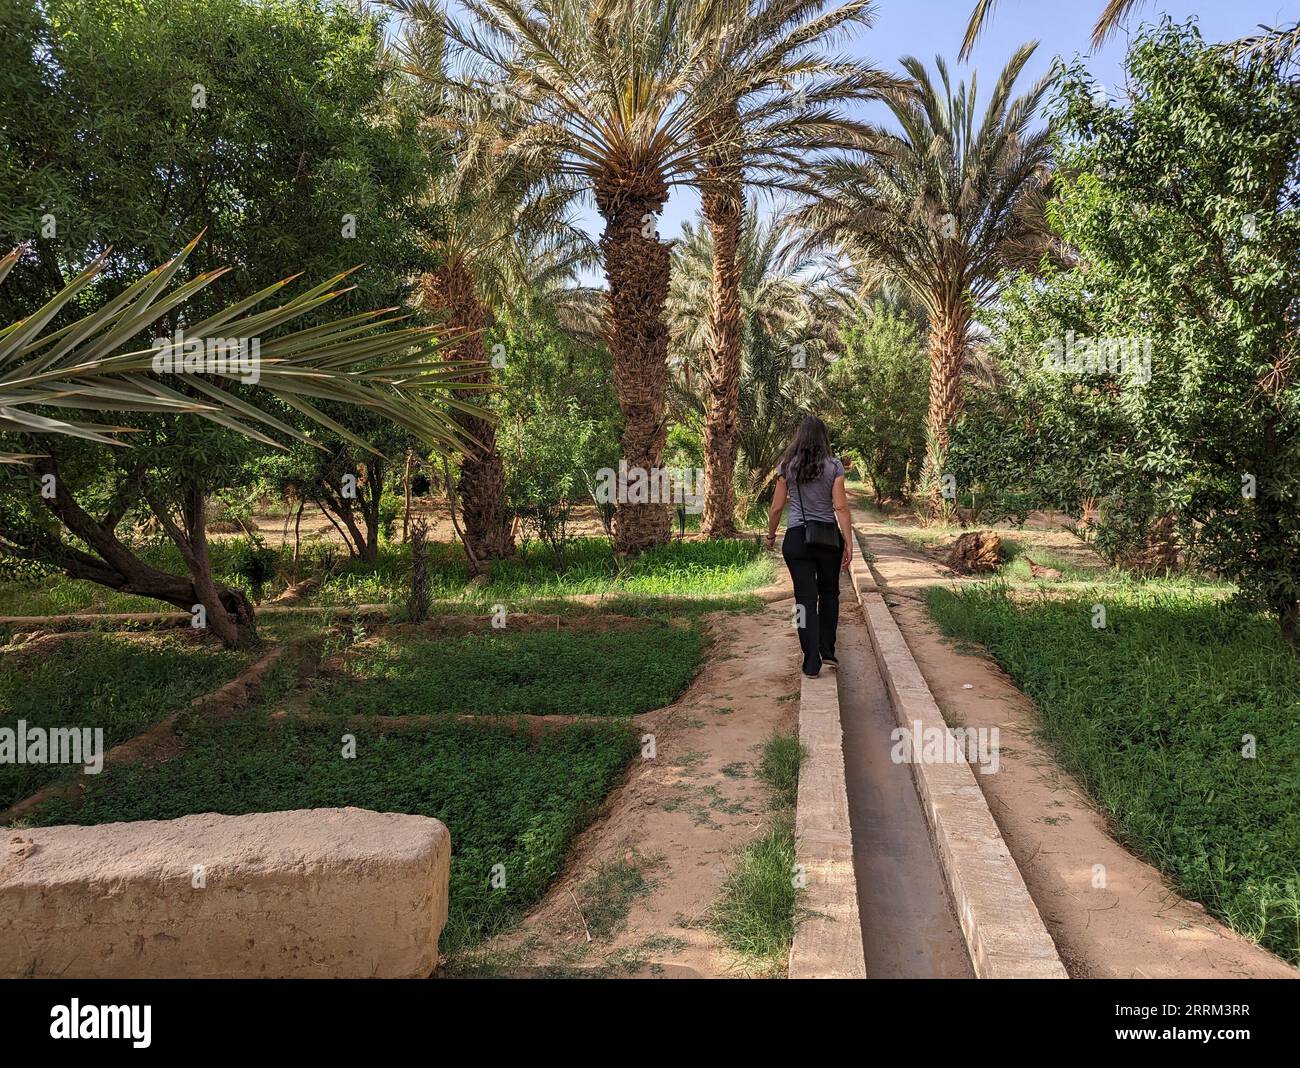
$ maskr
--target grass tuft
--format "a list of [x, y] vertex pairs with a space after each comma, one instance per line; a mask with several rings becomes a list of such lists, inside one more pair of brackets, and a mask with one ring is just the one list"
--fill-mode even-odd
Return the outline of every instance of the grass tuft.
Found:
[[806, 751], [799, 739], [797, 729], [789, 732], [774, 731], [764, 742], [762, 756], [758, 771], [759, 777], [772, 790], [774, 807], [792, 807], [796, 804], [799, 770], [800, 766], [806, 755]]
[[749, 970], [761, 975], [781, 975], [785, 970], [797, 920], [794, 819], [800, 765], [807, 754], [796, 732], [773, 731], [764, 742], [757, 775], [772, 790], [774, 812], [761, 836], [744, 846], [712, 909], [709, 925], [740, 958]]
[[795, 846], [793, 814], [788, 811], [772, 819], [764, 833], [744, 847], [712, 910], [710, 926], [753, 971], [764, 975], [779, 975], [785, 969], [795, 930], [797, 897], [794, 878]]

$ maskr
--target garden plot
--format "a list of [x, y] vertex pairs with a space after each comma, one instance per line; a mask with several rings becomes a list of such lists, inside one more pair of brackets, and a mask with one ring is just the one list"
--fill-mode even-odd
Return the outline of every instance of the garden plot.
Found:
[[[42, 637], [0, 653], [0, 731], [13, 731], [15, 751], [0, 762], [0, 811], [56, 779], [83, 774], [81, 765], [48, 762], [54, 754], [34, 749], [35, 739], [52, 737], [52, 731], [71, 729], [87, 730], [100, 755], [112, 746], [129, 739], [187, 705], [191, 701], [234, 677], [251, 660], [247, 654], [228, 652], [188, 631], [162, 634], [76, 633]], [[0, 748], [10, 737], [7, 733], [0, 736]]]
[[356, 715], [398, 716], [439, 714], [632, 716], [671, 704], [684, 690], [700, 664], [706, 641], [701, 625], [601, 615], [569, 618], [502, 614], [499, 628], [483, 618], [446, 619], [429, 626], [389, 626], [327, 663], [308, 704], [312, 711]]
[[957, 592], [935, 587], [927, 600], [934, 619], [948, 635], [983, 644], [1041, 710], [1043, 734], [1065, 768], [1077, 777], [1110, 820], [1119, 839], [1150, 860], [1185, 894], [1246, 936], [1292, 962], [1300, 962], [1300, 726], [1300, 674], [1293, 653], [1278, 642], [1271, 620], [1216, 605], [1211, 594], [1176, 594], [1167, 590], [1106, 590], [1106, 627], [1093, 627], [1093, 596], [1021, 605], [997, 587], [979, 586]]
[[[522, 546], [515, 557], [495, 563], [490, 585], [474, 585], [463, 551], [457, 542], [431, 542], [428, 548], [433, 599], [447, 606], [461, 605], [486, 612], [497, 602], [517, 606], [533, 601], [569, 598], [619, 597], [637, 599], [674, 597], [696, 599], [739, 597], [771, 583], [775, 565], [755, 541], [743, 539], [713, 541], [679, 540], [658, 547], [629, 562], [619, 560], [607, 538], [575, 539], [561, 552], [536, 542]], [[337, 545], [309, 544], [295, 563], [291, 546], [253, 551], [245, 537], [215, 537], [210, 545], [214, 577], [219, 583], [246, 588], [265, 604], [286, 592], [286, 578], [295, 574], [303, 582], [290, 603], [299, 607], [345, 607], [362, 604], [398, 604], [406, 599], [409, 547], [391, 540], [381, 543], [375, 561], [350, 560]], [[0, 616], [45, 616], [172, 611], [172, 606], [146, 597], [125, 594], [32, 565], [0, 581]], [[170, 573], [183, 573], [184, 565], [174, 547], [169, 544], [134, 548], [148, 565]], [[262, 568], [269, 578], [257, 589], [250, 576], [247, 562], [261, 553], [268, 554]]]
[[201, 812], [235, 815], [263, 811], [347, 806], [436, 817], [450, 827], [453, 845], [450, 914], [441, 945], [446, 952], [472, 944], [507, 927], [560, 870], [569, 842], [587, 823], [636, 750], [635, 736], [626, 722], [580, 723], [534, 736], [523, 726], [506, 721], [469, 723], [450, 718], [409, 731], [341, 723], [337, 717], [269, 719], [262, 708], [222, 721], [196, 720], [180, 728], [185, 750], [177, 757], [157, 765], [133, 764], [108, 768], [79, 799], [55, 799], [31, 813], [28, 822], [38, 825], [168, 819]]
[[[452, 832], [451, 916], [441, 944], [452, 953], [506, 930], [560, 872], [570, 842], [590, 821], [639, 748], [629, 716], [673, 702], [699, 667], [706, 640], [700, 624], [586, 615], [570, 621], [519, 615], [498, 631], [485, 618], [453, 617], [425, 624], [387, 627], [325, 660], [320, 674], [297, 687], [291, 659], [263, 689], [272, 696], [256, 707], [218, 717], [186, 712], [175, 725], [180, 750], [168, 760], [113, 764], [75, 795], [51, 797], [26, 814], [26, 822], [38, 825], [168, 819], [200, 812], [238, 813], [345, 806], [435, 816]], [[539, 731], [530, 720], [533, 712], [555, 719]]]

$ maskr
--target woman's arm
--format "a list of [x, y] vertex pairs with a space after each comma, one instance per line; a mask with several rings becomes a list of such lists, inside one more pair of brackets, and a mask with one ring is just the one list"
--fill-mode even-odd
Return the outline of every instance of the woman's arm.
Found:
[[841, 566], [843, 570], [848, 570], [852, 555], [853, 536], [850, 506], [847, 497], [845, 477], [841, 475], [835, 478], [833, 485], [833, 502], [837, 520], [841, 534], [844, 540], [844, 548]]
[[784, 477], [778, 477], [775, 486], [772, 504], [769, 510], [768, 522], [767, 545], [769, 549], [774, 547], [776, 532], [785, 509], [787, 498], [787, 485]]

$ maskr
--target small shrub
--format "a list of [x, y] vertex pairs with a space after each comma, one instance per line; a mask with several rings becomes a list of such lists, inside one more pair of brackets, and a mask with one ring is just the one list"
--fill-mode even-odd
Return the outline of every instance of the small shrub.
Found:
[[238, 538], [232, 546], [229, 566], [248, 586], [254, 602], [260, 602], [263, 596], [265, 585], [275, 577], [278, 554], [259, 537]]

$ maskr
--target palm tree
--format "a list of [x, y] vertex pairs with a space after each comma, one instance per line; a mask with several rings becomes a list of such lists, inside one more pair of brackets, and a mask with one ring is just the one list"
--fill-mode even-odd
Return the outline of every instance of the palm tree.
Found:
[[803, 230], [807, 246], [835, 245], [869, 270], [893, 277], [923, 305], [928, 316], [931, 369], [928, 424], [932, 442], [927, 462], [932, 477], [949, 440], [949, 429], [962, 405], [962, 371], [970, 342], [973, 310], [993, 298], [1006, 269], [1035, 269], [1051, 242], [1042, 211], [1051, 180], [1048, 132], [1030, 127], [1050, 81], [1045, 77], [1013, 100], [1013, 86], [1037, 44], [1022, 45], [1002, 71], [977, 130], [975, 85], [952, 88], [944, 61], [937, 59], [941, 93], [919, 60], [909, 56], [901, 62], [920, 89], [915, 99], [888, 101], [901, 132], [880, 135], [866, 158], [847, 157], [814, 169], [807, 188], [812, 200], [794, 214], [790, 224]]
[[1260, 33], [1243, 37], [1225, 46], [1232, 57], [1265, 64], [1287, 65], [1295, 62], [1300, 55], [1300, 20], [1287, 25], [1276, 27], [1259, 25]]
[[[482, 368], [466, 385], [489, 386], [493, 374], [484, 339], [493, 317], [511, 308], [534, 304], [549, 297], [563, 304], [557, 293], [593, 255], [590, 241], [570, 221], [571, 190], [555, 183], [542, 188], [523, 171], [521, 160], [504, 152], [500, 115], [481, 94], [457, 92], [447, 84], [445, 35], [439, 14], [425, 3], [396, 3], [405, 17], [403, 37], [393, 51], [408, 73], [447, 90], [431, 107], [430, 121], [444, 133], [452, 165], [439, 176], [430, 194], [445, 223], [429, 247], [437, 265], [420, 276], [416, 304], [451, 325], [458, 340], [447, 347], [447, 358]], [[475, 568], [513, 553], [512, 523], [505, 497], [505, 474], [492, 420], [459, 411], [456, 418], [471, 446], [462, 456], [457, 486], [467, 552]]]
[[[1300, 20], [1287, 25], [1275, 27], [1260, 25], [1260, 33], [1241, 38], [1225, 46], [1232, 54], [1266, 62], [1288, 62], [1300, 53]], [[1094, 48], [1100, 47], [1134, 9], [1139, 7], [1146, 0], [1108, 0], [1094, 27], [1091, 42]], [[959, 54], [959, 60], [967, 59], [986, 22], [996, 5], [996, 0], [978, 0], [971, 15]]]
[[826, 12], [827, 0], [758, 0], [756, 4], [735, 2], [704, 6], [699, 37], [709, 42], [703, 75], [721, 79], [724, 87], [715, 106], [695, 128], [704, 156], [700, 177], [702, 211], [712, 237], [712, 295], [705, 311], [710, 344], [704, 370], [707, 401], [705, 424], [706, 492], [701, 528], [709, 537], [735, 534], [733, 476], [736, 457], [743, 320], [738, 253], [744, 221], [744, 183], [786, 180], [819, 152], [856, 143], [871, 129], [840, 114], [837, 107], [848, 100], [873, 98], [902, 87], [901, 81], [868, 64], [824, 54], [831, 39], [873, 21], [872, 0], [853, 0]]
[[[1143, 4], [1147, 0], [1108, 0], [1092, 32], [1092, 47], [1099, 47], [1118, 27], [1131, 11]], [[977, 0], [971, 15], [958, 58], [962, 60], [967, 59], [987, 19], [995, 8], [997, 0]]]
[[[781, 452], [802, 415], [820, 403], [824, 373], [834, 340], [837, 317], [828, 305], [828, 296], [813, 279], [812, 262], [800, 257], [775, 224], [759, 222], [748, 205], [737, 250], [741, 353], [736, 386], [736, 459], [726, 473], [730, 484], [740, 477], [742, 493], [749, 505], [765, 490]], [[714, 343], [707, 312], [714, 299], [716, 245], [710, 228], [683, 225], [683, 242], [674, 250], [672, 282], [668, 307], [676, 379], [673, 390], [675, 408], [707, 424], [715, 397], [707, 377]]]
[[[717, 78], [701, 75], [707, 42], [697, 31], [715, 0], [465, 0], [469, 21], [445, 17], [444, 30], [457, 49], [458, 84], [497, 99], [512, 153], [530, 173], [550, 172], [553, 180], [575, 184], [593, 197], [605, 226], [599, 245], [608, 282], [606, 332], [613, 359], [613, 383], [623, 417], [622, 453], [629, 468], [658, 469], [666, 436], [667, 330], [663, 315], [669, 287], [669, 248], [658, 236], [656, 225], [671, 186], [692, 181], [705, 161], [695, 133], [716, 109]], [[637, 551], [667, 539], [671, 515], [662, 502], [618, 501], [615, 512], [615, 542], [620, 552]]]
[[[210, 629], [229, 647], [243, 643], [253, 632], [253, 609], [244, 593], [214, 580], [207, 545], [205, 496], [201, 477], [182, 478], [177, 501], [168, 498], [166, 488], [147, 484], [148, 449], [103, 514], [93, 517], [62, 479], [54, 439], [70, 436], [109, 446], [129, 447], [129, 428], [46, 415], [44, 411], [194, 414], [259, 442], [276, 445], [275, 435], [311, 443], [310, 438], [248, 397], [230, 391], [245, 370], [214, 360], [195, 373], [164, 366], [161, 373], [173, 372], [172, 384], [158, 375], [160, 350], [139, 337], [170, 317], [226, 272], [216, 269], [178, 283], [177, 274], [198, 242], [197, 238], [171, 260], [133, 282], [94, 311], [52, 328], [106, 269], [107, 251], [28, 317], [0, 328], [0, 431], [17, 435], [27, 451], [0, 454], [0, 463], [23, 465], [53, 491], [40, 501], [71, 539], [22, 523], [0, 522], [0, 552], [57, 566], [69, 576], [155, 598], [187, 610], [201, 603]], [[381, 311], [356, 314], [281, 334], [279, 328], [313, 314], [348, 291], [342, 273], [273, 307], [259, 308], [289, 284], [290, 278], [235, 302], [203, 320], [184, 325], [185, 340], [229, 358], [229, 339], [260, 339], [256, 388], [366, 452], [373, 447], [316, 406], [321, 401], [362, 406], [413, 434], [445, 457], [464, 449], [463, 437], [438, 399], [477, 415], [484, 412], [455, 397], [463, 370], [438, 360], [436, 328], [395, 327], [399, 320]], [[179, 550], [189, 575], [179, 577], [150, 566], [117, 536], [117, 528], [136, 501], [143, 499]], [[0, 282], [23, 255], [21, 247], [0, 259]]]

